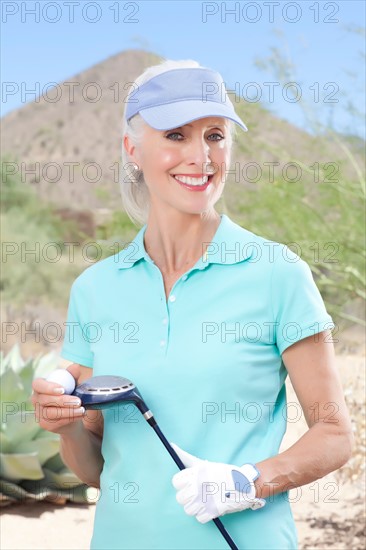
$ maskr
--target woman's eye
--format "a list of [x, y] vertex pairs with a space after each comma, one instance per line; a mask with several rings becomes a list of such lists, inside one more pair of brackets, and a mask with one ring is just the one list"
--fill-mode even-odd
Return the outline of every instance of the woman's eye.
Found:
[[[165, 138], [174, 141], [181, 141], [185, 139], [182, 133], [178, 132], [171, 132], [167, 134], [166, 134]], [[213, 133], [208, 135], [207, 139], [210, 141], [220, 141], [224, 139], [226, 137], [219, 133], [215, 132]]]
[[[208, 136], [208, 139], [210, 139], [210, 141], [221, 141], [222, 139], [226, 139], [224, 138], [226, 137], [218, 133], [213, 133]], [[212, 138], [214, 139], [211, 139]]]
[[183, 138], [183, 135], [181, 133], [177, 132], [172, 132], [168, 134], [165, 137], [174, 141], [178, 141], [181, 139], [179, 138]]

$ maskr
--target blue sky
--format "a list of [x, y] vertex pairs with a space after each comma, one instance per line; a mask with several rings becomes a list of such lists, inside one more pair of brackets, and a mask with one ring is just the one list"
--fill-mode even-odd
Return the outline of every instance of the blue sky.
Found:
[[[363, 135], [363, 116], [349, 114], [347, 107], [351, 101], [359, 110], [364, 111], [365, 74], [363, 52], [365, 39], [356, 30], [365, 25], [365, 5], [363, 1], [351, 0], [334, 2], [301, 0], [297, 2], [277, 1], [232, 2], [168, 1], [140, 1], [124, 2], [116, 0], [92, 2], [88, 0], [68, 1], [2, 1], [1, 77], [2, 83], [1, 116], [35, 98], [20, 92], [52, 82], [61, 82], [123, 50], [134, 48], [149, 50], [171, 59], [196, 59], [203, 65], [219, 70], [229, 89], [238, 89], [241, 96], [253, 102], [259, 99], [275, 113], [301, 127], [310, 129], [312, 119], [332, 124], [335, 129]], [[284, 76], [282, 82], [266, 62], [271, 56], [274, 47], [281, 52], [281, 58], [295, 68]], [[292, 101], [294, 91], [302, 96], [307, 112], [306, 117], [297, 100]], [[259, 70], [256, 61], [263, 60], [265, 69]], [[289, 86], [288, 82], [295, 82], [297, 87]], [[271, 101], [270, 88], [274, 94]]]

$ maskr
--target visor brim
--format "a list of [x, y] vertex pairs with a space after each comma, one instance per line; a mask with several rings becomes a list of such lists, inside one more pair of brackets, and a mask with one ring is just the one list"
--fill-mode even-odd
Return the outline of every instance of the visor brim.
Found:
[[142, 109], [139, 113], [148, 125], [157, 130], [167, 130], [176, 128], [184, 125], [196, 120], [208, 117], [214, 117], [227, 118], [240, 126], [244, 131], [248, 131], [247, 127], [234, 111], [224, 104], [211, 101], [206, 102], [194, 100], [186, 100]]

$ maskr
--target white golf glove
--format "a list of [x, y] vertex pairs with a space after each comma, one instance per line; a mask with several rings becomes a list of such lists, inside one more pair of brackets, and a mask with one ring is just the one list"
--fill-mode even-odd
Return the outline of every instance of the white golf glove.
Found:
[[209, 461], [200, 459], [182, 450], [176, 444], [170, 443], [186, 467], [186, 468], [173, 476], [172, 483], [177, 490], [176, 499], [181, 504], [188, 515], [195, 516], [200, 523], [206, 523], [214, 518], [230, 513], [241, 511], [249, 508], [255, 510], [263, 507], [266, 503], [265, 499], [257, 498], [254, 481], [260, 474], [253, 464], [245, 464], [240, 467], [233, 465]]

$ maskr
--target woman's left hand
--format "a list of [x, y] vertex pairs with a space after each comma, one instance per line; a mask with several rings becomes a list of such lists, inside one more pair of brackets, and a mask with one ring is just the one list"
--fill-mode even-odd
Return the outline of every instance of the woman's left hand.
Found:
[[173, 476], [172, 483], [177, 490], [176, 499], [181, 504], [188, 515], [195, 516], [200, 523], [205, 523], [219, 516], [244, 510], [249, 508], [255, 510], [264, 506], [267, 501], [256, 497], [256, 490], [253, 482], [260, 474], [253, 464], [245, 464], [240, 467], [233, 465], [209, 461], [200, 459], [182, 450], [176, 444], [170, 443], [184, 464], [186, 468]]

